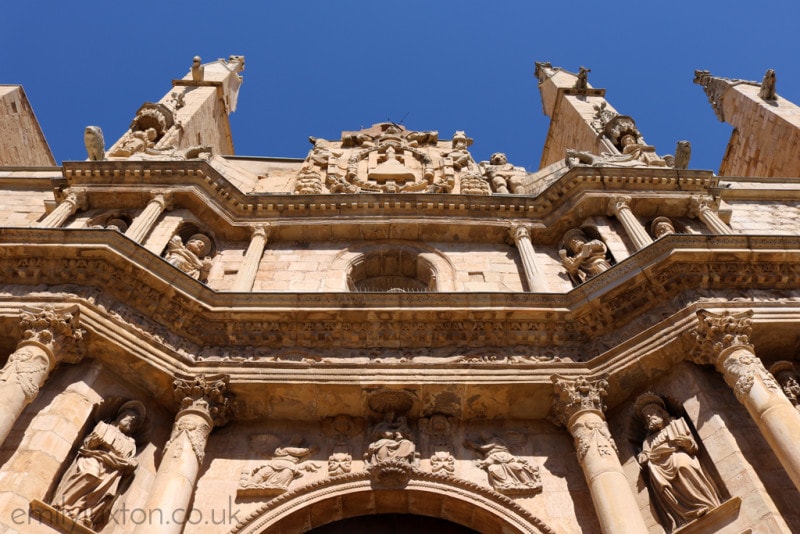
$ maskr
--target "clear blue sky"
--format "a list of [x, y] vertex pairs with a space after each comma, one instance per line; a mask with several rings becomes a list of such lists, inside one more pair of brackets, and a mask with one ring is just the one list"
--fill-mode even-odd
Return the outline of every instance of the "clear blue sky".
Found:
[[0, 83], [23, 85], [57, 161], [85, 159], [83, 128], [90, 124], [102, 126], [108, 146], [125, 132], [137, 108], [144, 102], [157, 100], [171, 88], [170, 81], [185, 75], [195, 54], [207, 61], [238, 53], [247, 57], [238, 110], [231, 117], [236, 153], [242, 155], [304, 157], [310, 147], [307, 136], [337, 139], [342, 132], [390, 119], [417, 130], [437, 130], [448, 140], [455, 130], [465, 130], [475, 141], [472, 155], [480, 161], [496, 151], [506, 152], [512, 163], [536, 170], [549, 123], [543, 113], [534, 75], [534, 61], [546, 61], [575, 72], [581, 64], [590, 68], [590, 84], [607, 90], [607, 98], [621, 113], [633, 116], [645, 138], [661, 154], [673, 153], [677, 139], [689, 139], [694, 147], [691, 167], [717, 171], [732, 127], [717, 121], [701, 87], [692, 83], [694, 69], [708, 69], [715, 75], [759, 81], [768, 67], [776, 69], [778, 94], [800, 104], [800, 72], [798, 30], [800, 3], [795, 0], [748, 2], [739, 1], [609, 2], [458, 1], [414, 0], [393, 3], [376, 1], [230, 2], [193, 1], [79, 2], [26, 0], [3, 5], [3, 30], [0, 34]]

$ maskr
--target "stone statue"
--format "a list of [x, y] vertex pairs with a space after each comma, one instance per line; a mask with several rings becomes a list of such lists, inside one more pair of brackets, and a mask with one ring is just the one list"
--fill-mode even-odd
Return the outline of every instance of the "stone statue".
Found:
[[573, 167], [579, 164], [598, 167], [639, 167], [643, 166], [666, 167], [668, 163], [656, 154], [654, 147], [641, 143], [634, 135], [626, 134], [620, 139], [621, 154], [605, 152], [598, 156], [589, 152], [567, 149], [566, 158], [568, 166]]
[[792, 362], [783, 360], [785, 361], [779, 361], [772, 365], [769, 370], [773, 375], [788, 399], [797, 410], [800, 410], [800, 383], [798, 383], [798, 377]]
[[293, 436], [288, 446], [275, 448], [273, 459], [249, 473], [245, 472], [241, 481], [240, 487], [246, 489], [273, 490], [278, 493], [286, 491], [292, 481], [303, 476], [303, 471], [316, 472], [320, 466], [312, 462], [300, 463], [318, 450], [316, 447], [303, 447], [300, 436]]
[[672, 234], [676, 233], [674, 226], [671, 220], [667, 217], [663, 216], [660, 216], [655, 218], [652, 222], [651, 227], [651, 232], [655, 239], [658, 239], [666, 235]]
[[576, 285], [609, 269], [611, 266], [606, 257], [607, 247], [602, 241], [595, 239], [589, 240], [584, 232], [579, 229], [572, 229], [566, 233], [563, 240], [565, 246], [559, 251], [559, 255], [571, 278]]
[[705, 515], [721, 503], [714, 485], [704, 471], [696, 455], [698, 447], [684, 418], [671, 418], [666, 409], [664, 401], [661, 397], [652, 393], [646, 393], [639, 396], [635, 402], [636, 415], [645, 423], [648, 434], [642, 445], [642, 450], [636, 458], [647, 472], [653, 494], [676, 527]]
[[452, 141], [452, 150], [444, 155], [452, 159], [454, 170], [459, 171], [463, 168], [468, 167], [473, 160], [467, 149], [472, 144], [473, 140], [467, 137], [464, 131], [456, 131], [453, 136]]
[[78, 523], [92, 529], [98, 530], [106, 520], [114, 500], [119, 493], [124, 477], [133, 473], [138, 464], [134, 457], [136, 453], [136, 443], [132, 436], [143, 425], [146, 415], [146, 409], [140, 401], [128, 401], [121, 406], [114, 423], [98, 422], [91, 433], [85, 438], [76, 458], [63, 477], [52, 500], [52, 506]]
[[479, 164], [496, 193], [505, 194], [524, 194], [525, 192], [518, 171], [513, 165], [508, 163], [506, 155], [498, 152], [491, 155], [489, 162], [483, 161]]
[[105, 160], [105, 146], [103, 134], [101, 128], [97, 126], [88, 126], [85, 128], [84, 139], [85, 146], [88, 154], [88, 159], [91, 161], [100, 161]]
[[208, 273], [211, 267], [211, 259], [204, 257], [209, 254], [211, 250], [211, 241], [205, 234], [194, 234], [188, 240], [185, 247], [180, 236], [176, 235], [171, 238], [167, 246], [167, 251], [165, 257], [166, 261], [194, 278], [204, 282], [207, 280]]
[[192, 63], [191, 70], [192, 80], [196, 82], [203, 81], [204, 79], [204, 68], [201, 64], [201, 56], [194, 56]]
[[762, 80], [758, 96], [765, 100], [777, 100], [776, 89], [776, 75], [774, 69], [768, 69], [765, 74]]
[[480, 453], [484, 456], [483, 460], [476, 461], [476, 465], [486, 471], [490, 482], [495, 490], [504, 494], [516, 494], [535, 493], [541, 490], [542, 485], [540, 476], [537, 468], [529, 464], [526, 460], [518, 458], [511, 453], [505, 441], [495, 436], [490, 436], [484, 433], [480, 436], [483, 443], [465, 440], [464, 445]]
[[588, 89], [588, 73], [592, 71], [584, 67], [585, 66], [580, 66], [576, 81], [573, 87], [574, 89], [583, 90]]
[[401, 461], [410, 464], [415, 463], [417, 456], [415, 444], [410, 439], [410, 430], [406, 422], [406, 418], [402, 416], [395, 418], [393, 412], [388, 412], [382, 422], [377, 425], [373, 431], [373, 442], [369, 444], [368, 449], [364, 456], [365, 461], [371, 465], [387, 462]]
[[691, 143], [686, 140], [681, 140], [677, 142], [676, 150], [674, 157], [673, 168], [681, 170], [687, 169], [690, 161], [691, 153]]

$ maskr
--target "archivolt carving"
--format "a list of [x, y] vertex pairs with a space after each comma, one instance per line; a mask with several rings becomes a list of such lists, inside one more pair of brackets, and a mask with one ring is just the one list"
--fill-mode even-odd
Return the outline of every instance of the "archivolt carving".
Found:
[[[448, 518], [470, 528], [479, 529], [489, 521], [498, 523], [498, 531], [536, 534], [555, 534], [554, 530], [549, 527], [541, 520], [509, 498], [489, 489], [468, 481], [448, 476], [414, 471], [404, 490], [387, 490], [409, 492], [424, 498], [418, 499], [408, 499], [410, 514], [429, 515], [430, 511], [415, 508], [416, 504], [425, 501], [425, 497], [441, 499], [445, 505], [448, 501], [466, 503], [476, 510], [468, 517]], [[260, 534], [277, 529], [283, 520], [296, 513], [303, 513], [303, 509], [328, 500], [363, 495], [365, 501], [370, 493], [382, 491], [372, 489], [369, 474], [364, 471], [322, 479], [283, 494], [271, 500], [231, 529], [231, 534]], [[339, 515], [330, 518], [327, 522], [354, 517], [349, 515]], [[376, 508], [369, 513], [383, 513], [376, 498]]]

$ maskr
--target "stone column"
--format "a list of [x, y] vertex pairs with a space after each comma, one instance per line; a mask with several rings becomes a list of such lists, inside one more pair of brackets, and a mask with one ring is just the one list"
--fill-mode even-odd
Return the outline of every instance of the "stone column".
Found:
[[252, 290], [263, 253], [266, 245], [269, 233], [267, 226], [257, 226], [253, 228], [251, 240], [238, 273], [232, 287], [232, 291], [241, 292], [248, 292]]
[[515, 225], [510, 228], [509, 235], [519, 251], [525, 273], [530, 291], [535, 292], [546, 292], [548, 289], [544, 277], [535, 260], [535, 252], [531, 240], [529, 227], [524, 225]]
[[623, 534], [648, 531], [631, 488], [620, 463], [617, 449], [604, 417], [605, 406], [602, 399], [606, 394], [607, 382], [603, 380], [589, 381], [582, 377], [574, 380], [554, 374], [552, 378], [555, 391], [554, 414], [557, 421], [568, 429], [574, 439], [579, 462], [583, 470], [603, 534]]
[[129, 228], [126, 230], [125, 235], [138, 243], [142, 243], [144, 239], [151, 230], [160, 215], [166, 210], [171, 210], [173, 205], [173, 195], [171, 191], [152, 191], [153, 197], [143, 210], [132, 222]]
[[702, 309], [697, 312], [699, 327], [691, 333], [697, 343], [691, 355], [693, 361], [700, 364], [713, 364], [733, 390], [737, 398], [746, 408], [796, 487], [800, 488], [800, 414], [783, 393], [781, 388], [756, 355], [749, 341], [752, 311], [717, 314]]
[[57, 310], [50, 306], [41, 309], [29, 307], [22, 308], [21, 329], [24, 336], [0, 372], [0, 445], [4, 442], [26, 405], [35, 399], [51, 371], [62, 361], [73, 363], [79, 362], [83, 355], [83, 347], [80, 342], [85, 332], [78, 327], [79, 317], [79, 308], [75, 305]]
[[174, 380], [175, 398], [180, 406], [169, 440], [165, 446], [161, 463], [151, 486], [147, 503], [144, 508], [149, 519], [135, 528], [135, 534], [180, 534], [187, 519], [199, 469], [203, 461], [207, 439], [213, 427], [226, 424], [232, 415], [230, 397], [227, 393], [227, 376], [206, 377], [202, 375], [190, 380]]
[[637, 250], [640, 250], [653, 242], [652, 238], [649, 235], [633, 213], [630, 207], [631, 197], [627, 196], [616, 195], [610, 199], [607, 211], [609, 215], [614, 215], [622, 224], [628, 236], [629, 236]]
[[693, 218], [699, 218], [709, 229], [718, 234], [729, 235], [734, 233], [729, 226], [725, 224], [713, 210], [711, 206], [713, 200], [707, 197], [692, 196], [689, 201], [689, 216]]
[[70, 190], [66, 190], [64, 200], [49, 214], [41, 221], [34, 226], [41, 228], [55, 228], [59, 227], [71, 216], [79, 209], [84, 210], [88, 208], [88, 199], [85, 191], [81, 190]]

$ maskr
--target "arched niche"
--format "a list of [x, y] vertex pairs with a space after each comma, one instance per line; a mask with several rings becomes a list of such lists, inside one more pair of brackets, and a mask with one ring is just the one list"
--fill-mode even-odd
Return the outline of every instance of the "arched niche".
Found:
[[332, 290], [364, 292], [422, 292], [455, 291], [455, 270], [449, 260], [439, 251], [431, 247], [415, 242], [393, 240], [348, 248], [337, 256], [328, 271], [327, 287]]
[[368, 473], [364, 472], [333, 477], [316, 482], [284, 494], [268, 502], [232, 529], [231, 534], [275, 534], [287, 532], [305, 532], [317, 527], [345, 519], [368, 515], [385, 514], [406, 514], [439, 518], [485, 534], [556, 534], [543, 522], [509, 498], [489, 489], [464, 480], [417, 471], [403, 488], [375, 489]]

